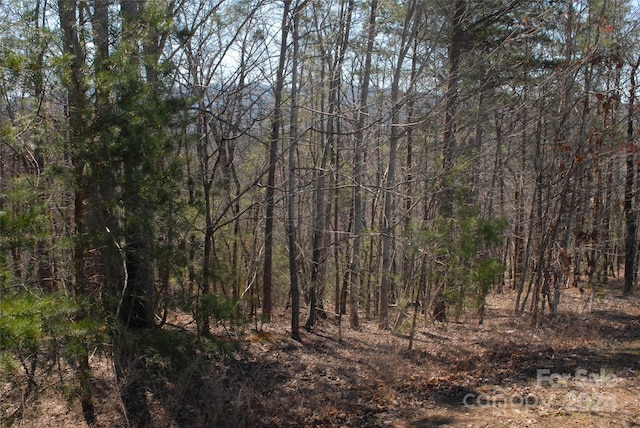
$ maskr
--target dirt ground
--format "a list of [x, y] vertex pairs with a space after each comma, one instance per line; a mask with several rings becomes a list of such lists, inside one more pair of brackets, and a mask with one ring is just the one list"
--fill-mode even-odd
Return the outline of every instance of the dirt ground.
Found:
[[[232, 352], [210, 346], [208, 351], [190, 352], [189, 326], [181, 325], [177, 314], [167, 329], [164, 345], [156, 343], [155, 351], [133, 358], [126, 374], [117, 380], [107, 358], [94, 355], [94, 398], [100, 427], [214, 427], [219, 426], [318, 427], [640, 427], [640, 298], [621, 298], [616, 290], [597, 297], [591, 304], [577, 289], [566, 289], [563, 294], [560, 316], [532, 329], [529, 317], [513, 318], [514, 296], [508, 293], [490, 297], [484, 325], [472, 316], [457, 323], [435, 324], [419, 314], [420, 323], [411, 352], [408, 348], [408, 327], [400, 334], [378, 331], [375, 321], [364, 320], [360, 331], [349, 330], [345, 318], [339, 341], [337, 321], [333, 316], [321, 321], [313, 332], [302, 331], [302, 344], [289, 339], [287, 314], [281, 313], [262, 330], [218, 328], [218, 345], [222, 340], [239, 344]], [[50, 383], [40, 381], [38, 394], [25, 405], [25, 414], [13, 426], [46, 427], [78, 427], [84, 424], [78, 403]], [[10, 392], [5, 389], [3, 402], [6, 413]]]

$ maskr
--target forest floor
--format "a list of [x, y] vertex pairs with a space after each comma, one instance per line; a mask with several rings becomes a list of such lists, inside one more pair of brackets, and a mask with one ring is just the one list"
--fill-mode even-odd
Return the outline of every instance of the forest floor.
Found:
[[[94, 369], [93, 390], [99, 427], [147, 426], [152, 427], [317, 427], [323, 426], [382, 427], [640, 427], [640, 297], [621, 298], [616, 289], [595, 298], [591, 305], [578, 289], [563, 290], [560, 316], [532, 329], [529, 317], [513, 318], [514, 294], [492, 295], [483, 325], [472, 315], [459, 322], [436, 324], [419, 315], [420, 325], [410, 352], [407, 333], [378, 332], [376, 322], [364, 320], [360, 331], [351, 331], [345, 318], [340, 340], [336, 318], [321, 320], [314, 332], [301, 331], [302, 343], [289, 339], [287, 314], [280, 314], [260, 331], [217, 328], [217, 340], [192, 352], [195, 335], [180, 320], [189, 318], [175, 313], [162, 336], [146, 343], [145, 351], [132, 358], [118, 381], [105, 357], [95, 356], [92, 365]], [[13, 426], [54, 427], [81, 426], [83, 420], [77, 400], [67, 400], [51, 383], [39, 382], [40, 391], [25, 405], [25, 413]]]

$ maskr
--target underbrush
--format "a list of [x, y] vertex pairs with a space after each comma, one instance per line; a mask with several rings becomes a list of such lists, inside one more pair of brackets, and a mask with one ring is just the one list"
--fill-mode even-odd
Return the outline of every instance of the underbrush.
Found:
[[226, 427], [251, 425], [255, 418], [249, 405], [248, 392], [229, 382], [229, 366], [234, 360], [234, 354], [241, 351], [243, 342], [221, 338], [202, 338], [189, 331], [175, 329], [167, 330], [123, 331], [118, 341], [121, 347], [114, 352], [115, 373], [128, 426], [142, 427], [147, 426], [171, 426], [184, 427], [217, 426]]
[[[55, 312], [47, 308], [54, 306], [48, 300], [35, 304], [31, 300], [23, 305], [7, 301], [2, 322], [3, 346], [0, 371], [0, 426], [78, 426], [83, 424], [78, 381], [79, 367], [73, 353], [80, 346], [88, 348], [91, 371], [91, 391], [96, 415], [95, 426], [114, 427], [202, 427], [209, 426], [232, 427], [254, 425], [258, 417], [251, 404], [255, 402], [252, 389], [233, 379], [240, 372], [236, 357], [246, 346], [238, 336], [232, 336], [229, 330], [221, 336], [202, 337], [186, 328], [167, 326], [162, 329], [143, 330], [115, 328], [113, 332], [89, 335], [88, 330], [80, 332], [78, 323], [72, 323], [73, 308], [59, 306]], [[63, 331], [59, 325], [65, 320], [70, 327]]]
[[[91, 383], [98, 427], [170, 427], [397, 426], [432, 426], [440, 420], [451, 426], [564, 426], [578, 420], [585, 426], [632, 426], [631, 421], [639, 420], [637, 396], [640, 325], [638, 298], [605, 297], [590, 311], [585, 311], [580, 291], [567, 289], [561, 314], [533, 328], [526, 315], [515, 319], [512, 313], [513, 295], [490, 295], [485, 322], [433, 323], [420, 316], [411, 351], [405, 334], [378, 331], [376, 320], [362, 320], [360, 331], [345, 329], [338, 335], [337, 317], [320, 320], [312, 332], [301, 331], [302, 342], [290, 340], [288, 313], [274, 314], [272, 322], [258, 332], [243, 327], [215, 325], [209, 337], [200, 336], [190, 314], [173, 311], [163, 329], [146, 330], [124, 329], [110, 332], [108, 344], [90, 347]], [[75, 385], [76, 364], [61, 356], [54, 365], [41, 353], [32, 390], [13, 426], [56, 427], [78, 427], [83, 420]], [[2, 409], [15, 409], [21, 401], [25, 380], [19, 369], [11, 383], [5, 376], [0, 399]], [[570, 374], [566, 383], [554, 385], [539, 381], [540, 368], [547, 374]], [[609, 383], [586, 383], [577, 377], [579, 373], [612, 375]], [[613, 404], [595, 408], [594, 404]]]

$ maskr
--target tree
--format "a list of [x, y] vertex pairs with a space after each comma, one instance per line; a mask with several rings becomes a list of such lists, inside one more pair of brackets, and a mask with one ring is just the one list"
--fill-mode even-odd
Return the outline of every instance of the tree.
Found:
[[298, 279], [297, 241], [296, 210], [297, 185], [296, 178], [296, 152], [298, 144], [298, 92], [299, 42], [299, 29], [300, 15], [307, 2], [295, 5], [291, 22], [291, 29], [293, 46], [292, 61], [291, 96], [291, 106], [289, 136], [288, 165], [288, 236], [291, 306], [291, 337], [295, 340], [300, 341], [299, 324], [300, 297]]
[[441, 211], [443, 216], [447, 217], [451, 215], [453, 209], [450, 205], [450, 200], [447, 196], [449, 185], [446, 181], [454, 161], [453, 157], [455, 152], [455, 122], [458, 99], [458, 91], [459, 71], [462, 49], [462, 44], [464, 43], [465, 33], [464, 23], [466, 7], [466, 0], [456, 0], [453, 4], [453, 13], [451, 34], [448, 49], [448, 64], [445, 103], [445, 113], [443, 137], [443, 168], [445, 180], [444, 188], [445, 193], [442, 199], [443, 206]]
[[[91, 295], [85, 268], [85, 258], [87, 250], [84, 242], [86, 231], [85, 227], [86, 223], [84, 206], [85, 202], [86, 184], [84, 172], [85, 164], [84, 154], [87, 149], [87, 107], [85, 77], [83, 73], [85, 57], [78, 34], [76, 17], [77, 7], [75, 0], [58, 0], [58, 7], [63, 43], [63, 53], [68, 61], [69, 71], [64, 80], [66, 84], [68, 109], [69, 147], [72, 154], [72, 161], [74, 181], [74, 218], [76, 241], [74, 253], [75, 292], [77, 297], [81, 299]], [[91, 371], [88, 356], [88, 350], [86, 346], [79, 357], [80, 367], [78, 376], [81, 390], [81, 403], [84, 417], [88, 425], [94, 425], [96, 420], [91, 391], [90, 380]]]
[[113, 131], [110, 142], [115, 150], [114, 162], [122, 167], [121, 183], [123, 191], [121, 196], [123, 212], [124, 255], [126, 260], [127, 282], [124, 286], [120, 314], [128, 327], [155, 327], [156, 281], [156, 269], [155, 260], [156, 248], [155, 211], [162, 193], [161, 184], [165, 157], [170, 147], [169, 131], [165, 127], [182, 107], [179, 100], [169, 95], [163, 83], [163, 60], [161, 56], [169, 33], [164, 24], [175, 12], [169, 8], [159, 8], [153, 3], [140, 4], [129, 0], [123, 0], [121, 4], [122, 26], [122, 37], [113, 56], [119, 58], [116, 66], [117, 76], [112, 88], [115, 99], [111, 113], [118, 122], [119, 129], [114, 129], [116, 122], [107, 123]]
[[413, 43], [422, 14], [422, 9], [418, 2], [408, 2], [406, 11], [404, 25], [402, 30], [400, 46], [394, 70], [390, 96], [391, 102], [389, 149], [389, 157], [386, 180], [384, 186], [384, 198], [382, 240], [382, 271], [380, 291], [378, 327], [383, 330], [389, 328], [389, 317], [388, 313], [389, 299], [388, 295], [391, 278], [391, 252], [394, 227], [393, 198], [396, 181], [395, 172], [397, 159], [398, 143], [401, 136], [401, 124], [400, 111], [402, 106], [400, 99], [400, 84], [404, 61]]
[[364, 184], [364, 161], [363, 157], [365, 128], [368, 112], [368, 101], [372, 64], [372, 58], [376, 32], [376, 17], [378, 5], [377, 1], [373, 0], [371, 4], [367, 28], [367, 42], [365, 62], [361, 82], [358, 119], [354, 146], [354, 182], [353, 205], [354, 228], [353, 232], [354, 238], [350, 276], [351, 280], [350, 301], [350, 328], [359, 330], [358, 307], [358, 296], [360, 291], [361, 279], [361, 242], [363, 227], [363, 214], [362, 191]]
[[354, 5], [353, 0], [340, 2], [339, 15], [337, 22], [337, 34], [335, 34], [335, 46], [326, 46], [322, 42], [320, 47], [323, 61], [328, 63], [328, 108], [326, 112], [326, 129], [326, 138], [320, 137], [322, 142], [320, 167], [316, 171], [314, 191], [315, 196], [314, 207], [311, 268], [309, 294], [309, 311], [305, 326], [306, 330], [311, 330], [316, 322], [320, 306], [318, 301], [319, 293], [319, 276], [326, 258], [324, 246], [326, 233], [325, 228], [325, 200], [327, 172], [327, 167], [331, 151], [339, 134], [339, 126], [340, 97], [342, 86], [342, 73], [345, 60], [348, 49], [351, 30], [351, 23]]
[[627, 144], [625, 185], [624, 198], [624, 208], [626, 231], [625, 239], [624, 282], [624, 288], [623, 293], [630, 296], [636, 282], [637, 270], [637, 248], [636, 215], [633, 208], [636, 161], [635, 152], [635, 131], [634, 133], [635, 111], [636, 74], [640, 63], [640, 56], [637, 61], [632, 66], [630, 72], [630, 81], [627, 122]]
[[276, 74], [274, 92], [274, 108], [272, 113], [271, 126], [269, 137], [269, 166], [265, 198], [266, 215], [265, 228], [265, 252], [263, 272], [263, 301], [262, 314], [264, 322], [270, 322], [272, 305], [272, 284], [274, 212], [275, 182], [275, 177], [278, 155], [279, 132], [282, 125], [282, 102], [287, 54], [287, 45], [289, 29], [289, 16], [292, 0], [283, 0], [284, 7], [282, 12], [281, 27], [280, 55]]

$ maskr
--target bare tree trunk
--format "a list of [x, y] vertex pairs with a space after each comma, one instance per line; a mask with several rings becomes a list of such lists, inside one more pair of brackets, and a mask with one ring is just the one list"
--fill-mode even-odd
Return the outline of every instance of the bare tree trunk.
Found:
[[[340, 98], [340, 89], [342, 85], [342, 70], [349, 41], [354, 0], [349, 0], [345, 11], [343, 2], [343, 17], [341, 21], [340, 40], [337, 47], [335, 57], [329, 71], [330, 76], [329, 99], [329, 107], [327, 125], [327, 139], [324, 143], [320, 168], [317, 174], [314, 191], [316, 196], [315, 200], [314, 223], [313, 230], [311, 272], [309, 295], [310, 300], [308, 316], [305, 325], [306, 330], [311, 330], [317, 319], [318, 313], [318, 293], [319, 287], [318, 278], [324, 262], [325, 250], [323, 246], [325, 239], [325, 197], [326, 169], [331, 149], [335, 142], [337, 122], [336, 114], [339, 110]], [[337, 290], [336, 295], [340, 301], [338, 284], [336, 284]], [[323, 51], [323, 56], [328, 59], [328, 52]]]
[[208, 310], [204, 307], [202, 303], [211, 293], [211, 268], [213, 241], [213, 227], [212, 212], [211, 191], [214, 172], [210, 170], [209, 138], [206, 129], [207, 125], [205, 119], [201, 118], [199, 122], [201, 129], [200, 135], [205, 136], [199, 141], [200, 148], [199, 152], [201, 169], [201, 174], [203, 182], [204, 211], [205, 221], [204, 248], [202, 258], [202, 269], [199, 300], [201, 304], [197, 309], [196, 318], [200, 335], [208, 336], [210, 332], [210, 322]]
[[262, 312], [263, 322], [271, 322], [272, 299], [273, 253], [273, 235], [275, 183], [275, 174], [277, 165], [279, 132], [282, 125], [282, 96], [284, 85], [284, 74], [287, 52], [287, 44], [289, 29], [289, 13], [291, 0], [283, 0], [284, 6], [281, 24], [281, 39], [279, 60], [274, 91], [274, 109], [272, 115], [269, 150], [269, 165], [265, 201], [266, 210], [265, 229], [265, 243], [264, 248], [265, 254], [263, 272], [263, 293]]
[[630, 78], [629, 101], [627, 123], [627, 144], [626, 169], [624, 199], [624, 208], [626, 232], [625, 241], [625, 260], [624, 287], [623, 291], [624, 295], [630, 295], [636, 283], [637, 235], [636, 214], [634, 210], [634, 193], [636, 158], [635, 153], [634, 130], [635, 106], [636, 76], [637, 69], [640, 65], [640, 57], [630, 70]]
[[[325, 204], [324, 200], [326, 176], [326, 168], [328, 161], [330, 149], [330, 145], [328, 141], [323, 141], [322, 154], [320, 168], [315, 178], [316, 183], [315, 186], [314, 218], [312, 244], [312, 255], [310, 279], [309, 294], [309, 309], [305, 325], [306, 330], [311, 330], [316, 321], [317, 317], [316, 308], [317, 310], [318, 286], [318, 281], [321, 269], [321, 265], [324, 261], [324, 238], [325, 234], [324, 227], [324, 210]], [[339, 290], [337, 287], [336, 291], [339, 296]], [[339, 304], [339, 297], [336, 303]]]
[[[418, 52], [418, 38], [414, 38], [413, 43], [413, 50], [407, 107], [407, 121], [409, 124], [406, 131], [406, 159], [405, 164], [406, 172], [406, 176], [404, 180], [406, 184], [406, 188], [404, 210], [404, 239], [410, 239], [413, 225], [412, 216], [414, 196], [413, 193], [413, 184], [414, 178], [412, 170], [413, 166], [413, 124], [415, 119], [414, 114], [414, 91], [417, 74], [418, 57], [421, 56]], [[398, 303], [398, 313], [393, 327], [393, 331], [397, 331], [403, 324], [405, 319], [408, 315], [408, 309], [411, 305], [413, 299], [408, 299], [407, 296], [414, 292], [414, 286], [413, 275], [415, 266], [415, 253], [412, 251], [403, 251], [402, 266], [402, 281], [403, 285], [402, 290], [402, 304]]]
[[360, 93], [360, 109], [357, 126], [354, 159], [354, 207], [353, 211], [354, 223], [354, 239], [351, 266], [350, 309], [350, 327], [355, 330], [360, 328], [358, 316], [358, 298], [360, 291], [361, 276], [360, 272], [361, 266], [360, 260], [361, 250], [361, 237], [363, 225], [362, 188], [364, 178], [363, 174], [364, 164], [363, 160], [364, 140], [364, 129], [366, 118], [368, 114], [368, 102], [369, 86], [372, 64], [372, 55], [376, 32], [376, 26], [377, 0], [372, 0], [370, 10], [369, 21], [367, 29], [368, 33], [365, 64], [363, 72]]
[[447, 87], [445, 97], [445, 116], [443, 138], [443, 194], [441, 199], [440, 214], [446, 218], [451, 216], [453, 212], [450, 183], [451, 170], [453, 166], [456, 141], [456, 131], [455, 126], [458, 103], [458, 89], [459, 69], [462, 51], [462, 45], [464, 41], [464, 24], [466, 4], [466, 0], [455, 0], [453, 7], [453, 25], [450, 44], [448, 50], [448, 67]]
[[391, 128], [389, 140], [389, 159], [386, 179], [384, 186], [384, 206], [382, 236], [382, 275], [380, 289], [380, 296], [378, 320], [378, 328], [382, 330], [389, 328], [389, 317], [388, 313], [389, 299], [389, 289], [391, 281], [391, 275], [392, 263], [391, 250], [393, 242], [394, 217], [393, 208], [393, 198], [395, 183], [395, 171], [397, 160], [397, 153], [398, 143], [401, 136], [400, 109], [400, 81], [403, 64], [417, 30], [417, 22], [421, 18], [416, 12], [419, 2], [412, 1], [408, 5], [401, 39], [400, 50], [391, 86]]
[[[86, 243], [86, 236], [87, 232], [85, 219], [86, 213], [84, 207], [86, 196], [86, 180], [84, 174], [85, 160], [81, 155], [85, 149], [87, 133], [85, 118], [86, 106], [83, 70], [85, 57], [80, 43], [76, 19], [77, 9], [77, 4], [75, 0], [58, 0], [58, 10], [63, 40], [63, 53], [71, 58], [70, 75], [67, 86], [67, 91], [69, 138], [74, 178], [74, 211], [75, 233], [74, 262], [76, 296], [81, 299], [87, 297], [92, 293], [88, 286], [88, 280], [85, 269]], [[88, 358], [88, 349], [83, 346], [79, 355], [79, 367], [78, 378], [80, 386], [82, 411], [86, 422], [90, 427], [96, 424], [96, 419], [90, 383], [91, 371]], [[86, 315], [82, 313], [78, 317]]]
[[290, 127], [288, 159], [288, 234], [290, 283], [291, 305], [292, 312], [291, 317], [291, 338], [300, 342], [301, 339], [299, 331], [299, 314], [300, 304], [298, 278], [297, 253], [297, 238], [296, 240], [297, 228], [295, 219], [296, 213], [296, 197], [297, 189], [296, 176], [297, 172], [295, 159], [298, 142], [298, 90], [299, 34], [298, 29], [301, 6], [296, 6], [292, 22], [293, 54], [292, 60], [291, 97]]
[[[459, 70], [465, 34], [464, 22], [465, 18], [466, 0], [456, 0], [453, 4], [452, 28], [451, 37], [448, 49], [448, 65], [447, 86], [445, 96], [445, 114], [443, 135], [441, 192], [439, 204], [439, 214], [444, 218], [450, 218], [453, 214], [452, 170], [455, 159], [456, 135], [456, 117], [458, 105]], [[448, 284], [439, 284], [435, 290], [433, 298], [432, 315], [435, 320], [446, 321], [446, 304], [443, 294]]]

